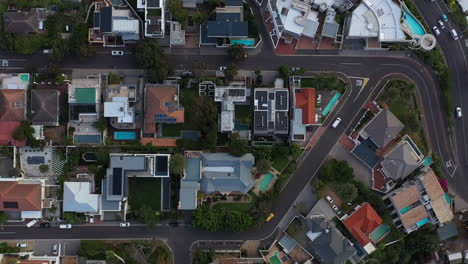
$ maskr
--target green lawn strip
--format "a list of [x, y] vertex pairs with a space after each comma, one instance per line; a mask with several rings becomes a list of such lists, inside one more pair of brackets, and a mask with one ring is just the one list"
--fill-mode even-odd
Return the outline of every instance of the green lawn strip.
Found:
[[[282, 155], [281, 152], [273, 152], [272, 155], [272, 167], [278, 171], [282, 171], [288, 163], [290, 157]], [[287, 147], [283, 147], [283, 149], [287, 149]]]
[[193, 112], [192, 109], [195, 100], [199, 97], [198, 93], [198, 89], [186, 88], [180, 90], [181, 96], [181, 103], [184, 108], [185, 112], [185, 118], [184, 123], [182, 127], [182, 130], [197, 130], [198, 125], [197, 124], [198, 120], [195, 119], [192, 115]]
[[237, 202], [221, 202], [214, 205], [213, 208], [218, 210], [223, 209], [248, 213], [249, 212], [250, 212], [252, 208], [255, 204], [257, 197], [253, 192], [249, 192], [250, 198], [251, 196], [251, 201], [247, 203]]
[[134, 211], [141, 208], [145, 205], [155, 210], [161, 210], [161, 178], [135, 178], [131, 177], [133, 178], [129, 178], [129, 193], [130, 191], [129, 200], [130, 208]]
[[241, 123], [246, 125], [250, 125], [250, 123], [252, 115], [252, 110], [250, 106], [251, 105], [236, 105], [235, 108], [235, 120], [240, 122]]
[[181, 130], [183, 130], [184, 125], [182, 124], [163, 124], [162, 127], [162, 136], [165, 137], [180, 137], [181, 135]]

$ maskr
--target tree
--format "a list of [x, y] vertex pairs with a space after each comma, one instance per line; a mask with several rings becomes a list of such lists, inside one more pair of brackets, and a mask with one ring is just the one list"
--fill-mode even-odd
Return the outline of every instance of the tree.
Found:
[[236, 65], [234, 64], [229, 64], [226, 68], [224, 72], [225, 78], [228, 81], [232, 81], [235, 77], [237, 74], [238, 70]]
[[231, 155], [235, 156], [240, 157], [246, 154], [247, 152], [247, 141], [243, 140], [240, 136], [239, 133], [232, 133], [229, 139], [228, 146]]
[[293, 158], [297, 158], [302, 152], [301, 146], [300, 145], [295, 143], [291, 143], [289, 147], [289, 155], [293, 157]]
[[100, 116], [93, 124], [93, 127], [102, 133], [107, 127], [107, 120], [104, 116]]
[[206, 71], [208, 66], [206, 61], [201, 59], [197, 60], [195, 60], [192, 64], [192, 71], [193, 77], [198, 78], [204, 77], [206, 75]]
[[29, 122], [27, 121], [22, 121], [19, 127], [18, 127], [14, 130], [12, 135], [13, 139], [17, 140], [32, 139], [35, 131], [34, 128], [31, 127]]
[[49, 170], [49, 166], [46, 164], [41, 164], [39, 167], [40, 172], [44, 174], [46, 174]]
[[212, 209], [207, 206], [202, 206], [192, 213], [192, 224], [194, 227], [199, 228], [210, 231], [222, 231], [241, 232], [245, 231], [250, 228], [254, 225], [254, 221], [251, 215], [247, 213], [236, 211], [220, 210]]
[[214, 249], [209, 249], [208, 253], [201, 249], [196, 249], [193, 256], [193, 264], [207, 264], [212, 262], [215, 255], [215, 253]]
[[205, 24], [208, 20], [208, 16], [206, 14], [199, 11], [195, 11], [192, 15], [192, 16], [194, 23], [201, 24]]
[[261, 146], [253, 148], [252, 149], [252, 153], [254, 156], [256, 160], [266, 159], [269, 160], [271, 159], [272, 148], [270, 147]]
[[83, 222], [83, 218], [79, 215], [77, 213], [69, 212], [65, 212], [67, 213], [63, 213], [63, 217], [64, 221], [65, 221], [70, 224], [77, 224]]
[[183, 8], [181, 0], [169, 0], [167, 6], [168, 11], [172, 14], [172, 19], [178, 21], [184, 28], [187, 22], [189, 14], [187, 9]]
[[112, 250], [107, 250], [109, 251], [105, 251], [106, 261], [107, 263], [112, 264], [121, 263], [121, 262], [114, 251]]
[[148, 228], [154, 228], [159, 221], [159, 212], [155, 210], [144, 205], [143, 207], [139, 209], [138, 214], [138, 215], [144, 222]]
[[0, 211], [0, 225], [6, 224], [8, 220], [8, 218], [6, 214], [4, 213], [6, 212]]
[[155, 264], [172, 263], [171, 259], [171, 255], [170, 251], [166, 248], [162, 246], [160, 246], [155, 249], [155, 250], [151, 255], [148, 260], [148, 263]]
[[278, 70], [279, 74], [282, 79], [287, 80], [291, 74], [289, 67], [286, 65], [281, 65]]
[[234, 45], [230, 46], [229, 51], [228, 51], [232, 59], [233, 59], [236, 61], [241, 61], [245, 59], [246, 57], [246, 53], [244, 47], [241, 45], [235, 44], [237, 45]]
[[260, 159], [262, 160], [258, 160], [256, 166], [257, 172], [261, 174], [265, 174], [269, 172], [272, 165], [272, 162], [270, 160], [264, 159]]
[[208, 2], [211, 7], [215, 7], [219, 6], [222, 2], [222, 0], [208, 0]]
[[121, 80], [121, 77], [118, 75], [111, 72], [109, 72], [108, 77], [108, 83], [111, 84], [120, 84]]
[[320, 178], [322, 180], [326, 183], [336, 182], [341, 183], [347, 183], [352, 181], [354, 177], [354, 172], [352, 168], [348, 164], [346, 161], [339, 161], [332, 159], [325, 163], [322, 167], [319, 172]]
[[166, 79], [168, 75], [172, 72], [172, 67], [165, 56], [164, 51], [159, 45], [159, 44], [152, 40], [145, 39], [138, 42], [136, 48], [136, 58], [139, 65], [146, 69], [147, 74], [148, 82], [153, 83], [161, 82]]
[[352, 202], [356, 199], [358, 195], [358, 191], [355, 185], [351, 183], [345, 183], [347, 184], [338, 185], [336, 189], [340, 196], [341, 200], [347, 203], [351, 203]]
[[78, 255], [88, 259], [105, 259], [105, 252], [109, 249], [103, 240], [81, 240], [80, 243], [80, 247]]
[[178, 153], [173, 155], [172, 154], [170, 161], [170, 169], [172, 173], [179, 176], [183, 174], [185, 169], [186, 163], [185, 157], [182, 154]]

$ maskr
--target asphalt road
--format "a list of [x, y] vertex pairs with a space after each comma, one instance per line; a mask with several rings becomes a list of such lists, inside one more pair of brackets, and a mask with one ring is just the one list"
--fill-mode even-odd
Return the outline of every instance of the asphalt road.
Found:
[[[11, 239], [72, 239], [153, 238], [167, 240], [174, 252], [176, 263], [189, 263], [189, 250], [192, 243], [197, 240], [231, 240], [260, 239], [269, 236], [275, 229], [281, 218], [292, 205], [297, 195], [303, 188], [313, 178], [330, 151], [341, 135], [356, 118], [361, 106], [368, 98], [375, 99], [388, 79], [394, 77], [411, 79], [417, 85], [423, 105], [424, 115], [430, 145], [433, 151], [437, 152], [444, 162], [449, 161], [454, 163], [453, 146], [449, 140], [441, 94], [434, 80], [434, 75], [413, 57], [396, 57], [330, 56], [275, 56], [271, 50], [271, 44], [264, 36], [264, 50], [258, 54], [250, 56], [239, 68], [250, 70], [276, 70], [280, 64], [303, 68], [309, 71], [337, 71], [352, 77], [368, 77], [371, 81], [363, 88], [349, 88], [335, 110], [325, 124], [327, 129], [320, 140], [307, 155], [273, 206], [276, 217], [258, 229], [242, 233], [207, 232], [193, 229], [188, 225], [175, 228], [159, 227], [149, 230], [139, 226], [126, 229], [109, 226], [75, 226], [69, 230], [61, 230], [56, 227], [44, 231], [36, 227], [28, 228], [21, 226], [8, 226], [0, 230], [0, 240]], [[92, 59], [85, 61], [69, 57], [63, 64], [64, 68], [137, 68], [136, 62], [131, 54], [120, 57], [112, 57], [107, 53], [99, 53]], [[175, 65], [177, 69], [190, 69], [191, 62], [202, 59], [208, 63], [210, 69], [216, 69], [229, 63], [229, 58], [223, 55], [201, 55], [188, 52], [184, 54], [174, 54], [169, 56], [169, 61]], [[26, 62], [45, 66], [46, 56], [39, 54], [28, 56], [19, 56], [0, 53], [0, 56], [10, 58], [10, 66], [21, 68]], [[338, 116], [342, 118], [341, 124], [334, 130], [327, 125]], [[444, 173], [453, 174], [453, 167], [444, 167]], [[460, 76], [454, 74], [454, 81], [458, 82]], [[458, 169], [453, 178], [458, 179]], [[263, 27], [262, 35], [266, 35]]]
[[[468, 177], [466, 174], [468, 171], [468, 140], [467, 135], [468, 122], [466, 118], [468, 115], [468, 80], [467, 71], [468, 73], [465, 38], [460, 36], [462, 32], [458, 26], [454, 21], [452, 15], [444, 1], [440, 0], [436, 0], [433, 2], [428, 0], [424, 1], [414, 1], [426, 24], [431, 28], [437, 24], [441, 33], [437, 38], [438, 44], [444, 53], [447, 64], [452, 76], [453, 90], [452, 88], [453, 98], [453, 102], [455, 106], [461, 106], [464, 118], [455, 120], [455, 129], [452, 143], [455, 159], [453, 167], [447, 169], [451, 172], [447, 178], [450, 185], [458, 194], [467, 200], [468, 196], [466, 189], [468, 185]], [[446, 14], [449, 18], [449, 22], [445, 24], [445, 29], [441, 29], [437, 22], [441, 17], [442, 14]], [[450, 34], [450, 29], [455, 29], [460, 37], [455, 41]], [[455, 108], [452, 113], [455, 115]]]

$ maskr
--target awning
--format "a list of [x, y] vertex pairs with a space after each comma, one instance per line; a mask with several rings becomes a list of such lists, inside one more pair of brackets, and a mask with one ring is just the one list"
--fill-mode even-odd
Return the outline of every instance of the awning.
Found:
[[42, 218], [42, 211], [21, 211], [21, 218], [23, 219], [27, 219]]

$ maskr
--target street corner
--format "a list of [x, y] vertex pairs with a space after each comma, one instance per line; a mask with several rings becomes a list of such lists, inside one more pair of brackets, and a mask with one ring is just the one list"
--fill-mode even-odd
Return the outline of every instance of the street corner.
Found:
[[349, 78], [351, 81], [352, 85], [356, 88], [362, 89], [365, 88], [365, 87], [369, 81], [369, 78], [363, 77], [349, 77]]

